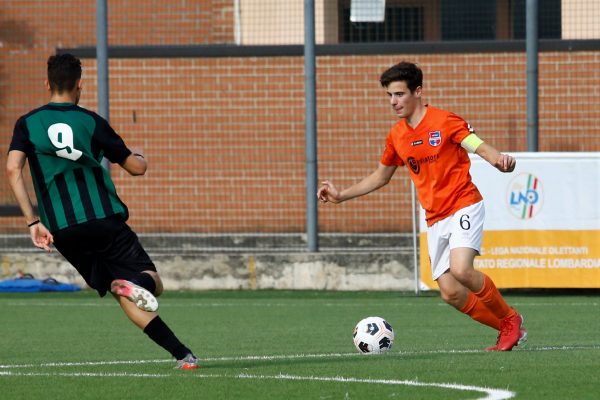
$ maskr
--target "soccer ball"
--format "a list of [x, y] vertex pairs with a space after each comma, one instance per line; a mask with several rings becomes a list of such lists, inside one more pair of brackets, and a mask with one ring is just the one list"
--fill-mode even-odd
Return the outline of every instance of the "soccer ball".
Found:
[[366, 354], [380, 354], [390, 350], [394, 342], [394, 332], [392, 327], [387, 321], [380, 317], [368, 317], [358, 322], [358, 323], [354, 329], [353, 338], [354, 345], [359, 352]]

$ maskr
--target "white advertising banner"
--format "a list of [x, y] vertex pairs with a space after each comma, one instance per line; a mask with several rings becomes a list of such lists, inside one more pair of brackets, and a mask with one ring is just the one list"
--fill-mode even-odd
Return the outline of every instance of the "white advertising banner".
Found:
[[[472, 156], [471, 177], [483, 195], [486, 211], [482, 249], [482, 253], [475, 261], [475, 267], [491, 276], [498, 287], [505, 288], [600, 288], [600, 153], [511, 153], [518, 161], [513, 173], [502, 173], [477, 156]], [[426, 229], [423, 210], [421, 210], [420, 225], [421, 281], [430, 288], [437, 287], [432, 280], [427, 250]]]

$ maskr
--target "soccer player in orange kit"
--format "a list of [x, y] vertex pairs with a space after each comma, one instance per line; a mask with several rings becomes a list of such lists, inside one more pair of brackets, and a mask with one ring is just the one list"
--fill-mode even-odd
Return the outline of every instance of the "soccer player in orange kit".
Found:
[[527, 332], [523, 327], [523, 317], [508, 305], [490, 278], [481, 272], [474, 269], [474, 257], [480, 254], [485, 210], [481, 195], [471, 179], [469, 152], [477, 154], [502, 172], [512, 172], [517, 164], [513, 157], [499, 152], [476, 136], [471, 126], [460, 117], [450, 112], [422, 104], [422, 71], [415, 63], [401, 62], [386, 70], [379, 79], [390, 99], [390, 103], [400, 120], [392, 128], [387, 137], [385, 149], [377, 169], [359, 182], [343, 190], [339, 190], [329, 181], [324, 181], [316, 194], [321, 202], [339, 203], [367, 194], [384, 186], [390, 181], [398, 166], [407, 165], [410, 176], [415, 185], [420, 203], [425, 210], [428, 229], [427, 239], [433, 279], [437, 281], [444, 301], [479, 322], [499, 331], [496, 345], [489, 347], [487, 351], [508, 351], [527, 340]]

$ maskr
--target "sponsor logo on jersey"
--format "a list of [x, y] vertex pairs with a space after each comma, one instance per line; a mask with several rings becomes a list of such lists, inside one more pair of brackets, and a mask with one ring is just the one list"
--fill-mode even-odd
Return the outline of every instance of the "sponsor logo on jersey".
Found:
[[411, 146], [414, 146], [412, 147], [417, 146], [423, 144], [423, 140], [415, 140], [417, 141], [413, 141], [411, 144]]
[[523, 173], [518, 175], [509, 183], [507, 193], [507, 201], [511, 214], [517, 218], [525, 220], [534, 218], [541, 210], [543, 202], [543, 190], [541, 182], [537, 177], [529, 173]]
[[424, 164], [432, 163], [438, 160], [439, 156], [436, 154], [432, 155], [431, 155], [418, 159], [413, 158], [415, 157], [409, 157], [406, 162], [406, 163], [415, 174], [419, 174], [421, 165]]
[[434, 147], [435, 147], [439, 146], [442, 142], [441, 131], [432, 131], [434, 132], [429, 132], [428, 137], [429, 135], [429, 144]]
[[407, 163], [410, 168], [415, 174], [419, 174], [420, 170], [420, 166], [418, 162], [415, 158], [411, 157], [410, 156], [407, 160]]

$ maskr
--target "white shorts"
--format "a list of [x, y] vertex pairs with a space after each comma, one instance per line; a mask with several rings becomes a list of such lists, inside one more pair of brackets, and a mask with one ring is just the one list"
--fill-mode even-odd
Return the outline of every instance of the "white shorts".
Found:
[[431, 266], [432, 276], [433, 280], [437, 280], [440, 276], [450, 268], [450, 250], [456, 248], [465, 247], [475, 249], [479, 254], [481, 250], [483, 227], [485, 212], [483, 201], [479, 202], [458, 211], [451, 216], [437, 222], [428, 228], [427, 234], [428, 248]]

